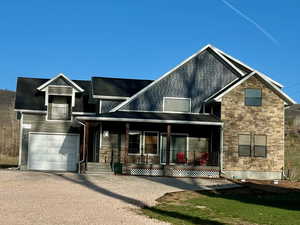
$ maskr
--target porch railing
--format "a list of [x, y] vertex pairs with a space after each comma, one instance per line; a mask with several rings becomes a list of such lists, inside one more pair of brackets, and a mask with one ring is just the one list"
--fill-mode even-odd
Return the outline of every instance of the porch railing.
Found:
[[[178, 164], [193, 166], [219, 166], [219, 152], [209, 152], [189, 151], [188, 153], [184, 152], [178, 152], [176, 153], [171, 151], [170, 154], [171, 155], [170, 159], [170, 163], [173, 164], [173, 163]], [[135, 163], [140, 164], [152, 164], [154, 160], [153, 159], [154, 156], [148, 155], [141, 155], [135, 157]], [[160, 158], [160, 162], [162, 163], [166, 163], [165, 160], [165, 156], [164, 159]]]

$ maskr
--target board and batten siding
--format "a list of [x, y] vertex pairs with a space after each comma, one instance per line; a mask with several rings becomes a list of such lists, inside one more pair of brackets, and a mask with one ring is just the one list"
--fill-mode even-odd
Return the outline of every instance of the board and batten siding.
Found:
[[106, 113], [108, 112], [115, 107], [123, 102], [125, 100], [100, 100], [101, 102], [101, 113]]
[[80, 134], [80, 126], [74, 124], [74, 122], [70, 121], [47, 121], [46, 118], [46, 114], [33, 114], [23, 113], [22, 134], [22, 141], [21, 162], [21, 169], [27, 169], [28, 151], [29, 132], [33, 132], [56, 133], [67, 133]]
[[191, 112], [198, 113], [204, 100], [212, 95], [237, 78], [239, 76], [225, 63], [224, 63], [220, 57], [210, 50], [206, 50], [193, 58], [189, 61], [156, 83], [144, 92], [127, 104], [120, 108], [120, 110], [134, 110], [157, 111], [163, 111], [163, 97], [174, 97], [191, 98]]

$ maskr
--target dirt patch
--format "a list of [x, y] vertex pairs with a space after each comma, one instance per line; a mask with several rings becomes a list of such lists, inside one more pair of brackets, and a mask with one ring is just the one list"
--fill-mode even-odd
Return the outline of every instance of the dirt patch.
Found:
[[187, 200], [195, 198], [200, 196], [200, 193], [196, 191], [181, 191], [179, 192], [175, 192], [167, 193], [161, 197], [156, 200], [157, 202], [162, 203], [171, 203], [173, 204], [180, 203]]
[[283, 180], [278, 181], [278, 184], [274, 184], [274, 182], [272, 181], [251, 180], [246, 180], [248, 181], [244, 183], [238, 182], [237, 183], [245, 187], [247, 187], [251, 189], [251, 190], [269, 192], [273, 193], [277, 193], [284, 194], [282, 193], [300, 192], [300, 182], [295, 182]]
[[216, 190], [211, 190], [189, 191], [184, 191], [168, 193], [161, 197], [156, 200], [160, 203], [167, 203], [178, 204], [191, 199], [195, 198], [199, 198], [209, 195], [207, 194], [222, 195], [232, 195], [230, 194], [250, 195], [258, 197], [267, 195], [268, 194], [279, 194], [297, 192], [295, 193], [300, 193], [300, 182], [283, 181], [279, 181], [279, 184], [275, 184], [271, 181], [264, 181], [252, 180], [245, 183], [239, 182], [235, 182], [241, 185], [241, 187], [237, 188], [226, 189]]

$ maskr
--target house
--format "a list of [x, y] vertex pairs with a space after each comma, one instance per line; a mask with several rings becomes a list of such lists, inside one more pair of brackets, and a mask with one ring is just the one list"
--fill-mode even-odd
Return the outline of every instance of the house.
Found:
[[202, 177], [214, 177], [225, 176], [237, 178], [281, 179], [284, 165], [284, 108], [296, 103], [282, 91], [282, 85], [211, 45], [208, 45], [154, 81], [148, 80], [124, 79], [100, 77], [92, 77], [90, 81], [72, 80], [61, 73], [52, 79], [18, 78], [15, 108], [21, 122], [20, 169], [28, 170], [80, 171], [82, 173], [93, 173], [114, 168], [120, 172], [135, 175]]

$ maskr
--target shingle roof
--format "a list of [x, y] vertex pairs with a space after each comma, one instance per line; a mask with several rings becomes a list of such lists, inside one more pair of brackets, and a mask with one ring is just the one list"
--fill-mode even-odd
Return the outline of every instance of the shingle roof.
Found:
[[[15, 105], [15, 109], [36, 110], [46, 110], [44, 93], [37, 90], [38, 87], [49, 80], [49, 79], [19, 77], [17, 80], [16, 96]], [[73, 109], [74, 112], [95, 112], [95, 105], [89, 103], [89, 97], [91, 90], [91, 82], [89, 81], [77, 80], [73, 80], [77, 85], [84, 89], [83, 93], [76, 94], [76, 100], [75, 98], [76, 103]]]
[[106, 96], [115, 96], [126, 97], [130, 97], [143, 88], [148, 85], [153, 81], [151, 80], [129, 79], [118, 78], [96, 77], [92, 77], [92, 81], [93, 95]]

